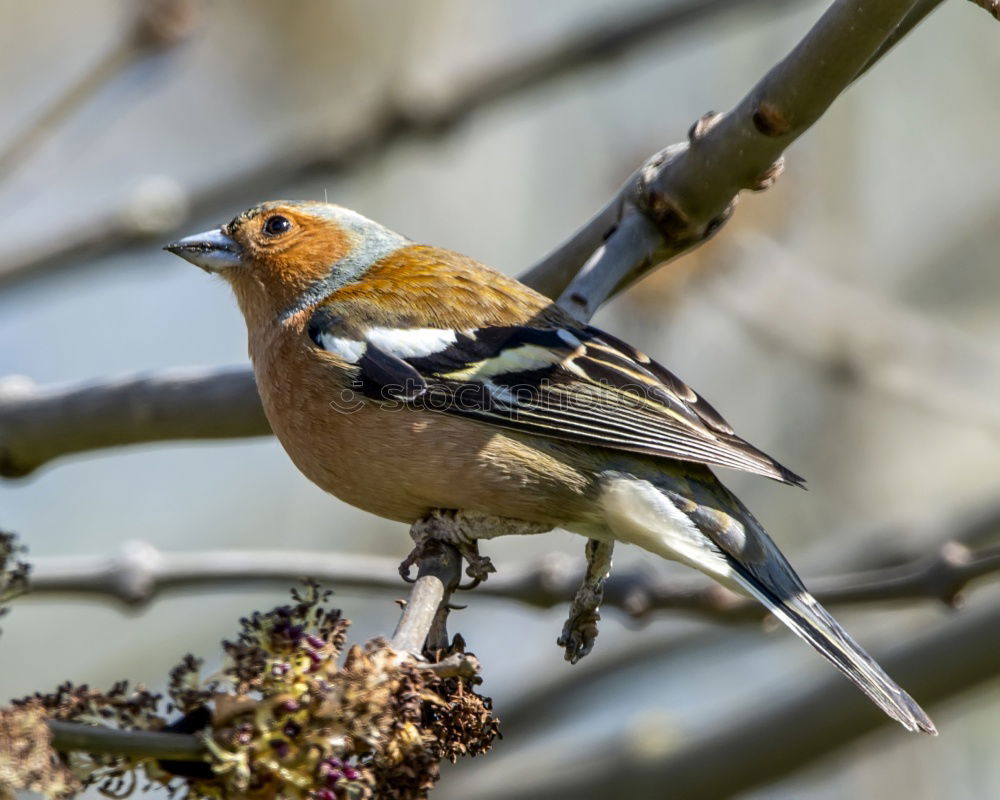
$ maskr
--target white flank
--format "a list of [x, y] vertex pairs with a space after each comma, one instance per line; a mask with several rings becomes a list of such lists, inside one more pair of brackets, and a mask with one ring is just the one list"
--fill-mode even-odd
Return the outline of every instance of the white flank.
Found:
[[456, 342], [456, 332], [451, 329], [426, 328], [398, 329], [382, 327], [373, 327], [366, 334], [367, 341], [382, 350], [402, 358], [429, 356], [445, 349]]
[[326, 333], [320, 333], [319, 338], [321, 346], [326, 350], [337, 355], [349, 363], [356, 364], [364, 354], [367, 347], [366, 342], [355, 340]]
[[619, 477], [612, 479], [605, 484], [600, 501], [606, 520], [617, 540], [637, 545], [643, 549], [671, 560], [678, 561], [705, 573], [732, 588], [736, 582], [732, 570], [719, 550], [669, 498], [649, 482], [637, 478]]

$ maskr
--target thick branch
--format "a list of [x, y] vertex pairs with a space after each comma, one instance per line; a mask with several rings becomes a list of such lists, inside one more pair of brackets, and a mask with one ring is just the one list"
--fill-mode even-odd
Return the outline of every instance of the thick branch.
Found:
[[[656, 266], [708, 240], [728, 218], [737, 197], [742, 190], [765, 188], [775, 178], [783, 151], [807, 130], [855, 79], [898, 40], [896, 30], [910, 30], [936, 3], [895, 0], [874, 4], [863, 0], [837, 0], [789, 55], [774, 67], [729, 114], [707, 116], [692, 128], [688, 144], [674, 145], [653, 157], [594, 218], [526, 275], [527, 281], [554, 295], [571, 276], [577, 275], [560, 295], [560, 305], [587, 319], [611, 293], [635, 281]], [[637, 210], [654, 224], [642, 227], [633, 220]], [[593, 272], [601, 274], [597, 283], [588, 276]]]
[[244, 367], [206, 369], [184, 368], [106, 381], [39, 387], [26, 378], [15, 376], [0, 379], [0, 476], [23, 477], [55, 457], [94, 449], [161, 440], [245, 437], [270, 434], [251, 371]]

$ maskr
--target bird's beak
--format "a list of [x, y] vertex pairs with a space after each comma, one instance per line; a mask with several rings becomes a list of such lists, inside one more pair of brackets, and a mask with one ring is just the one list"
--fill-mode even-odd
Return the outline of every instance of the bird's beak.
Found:
[[167, 245], [163, 248], [210, 272], [218, 272], [241, 264], [240, 251], [238, 244], [220, 229], [216, 229], [189, 236]]

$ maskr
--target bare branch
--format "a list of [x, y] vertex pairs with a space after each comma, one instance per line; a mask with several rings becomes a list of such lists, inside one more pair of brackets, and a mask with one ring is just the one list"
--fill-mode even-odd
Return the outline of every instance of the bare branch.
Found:
[[196, 6], [188, 0], [144, 0], [136, 4], [135, 15], [122, 39], [114, 45], [53, 102], [0, 149], [0, 181], [5, 180], [30, 153], [35, 148], [61, 124], [91, 99], [99, 89], [150, 54], [175, 45], [187, 37], [193, 28], [196, 17]]
[[969, 426], [1000, 431], [1000, 405], [996, 400], [1000, 384], [1000, 350], [992, 343], [885, 299], [838, 282], [789, 258], [788, 252], [766, 237], [745, 232], [727, 241], [716, 262], [721, 267], [706, 278], [709, 298], [721, 304], [727, 315], [743, 322], [749, 330], [771, 345], [814, 362], [838, 378], [871, 386], [902, 402]]
[[0, 476], [23, 477], [57, 456], [100, 448], [162, 440], [247, 437], [270, 434], [270, 428], [264, 416], [251, 369], [245, 367], [207, 369], [182, 368], [106, 381], [92, 381], [38, 388], [27, 378], [15, 376], [0, 379]]
[[52, 734], [52, 744], [54, 749], [60, 752], [76, 751], [99, 754], [112, 754], [133, 757], [144, 757], [178, 761], [204, 761], [208, 752], [201, 740], [196, 736], [185, 734], [136, 730], [124, 730], [59, 720], [49, 720], [47, 724]]
[[[837, 0], [789, 55], [774, 67], [728, 115], [707, 115], [691, 129], [688, 143], [669, 147], [649, 160], [626, 184], [617, 197], [566, 242], [528, 272], [524, 279], [551, 295], [565, 285], [559, 303], [582, 318], [588, 318], [610, 294], [641, 278], [646, 272], [709, 239], [728, 218], [741, 190], [766, 188], [775, 178], [783, 151], [807, 130], [854, 80], [896, 41], [895, 31], [911, 28], [934, 7], [934, 3], [897, 0], [875, 4], [859, 0]], [[652, 224], [638, 225], [633, 212], [641, 212]], [[599, 282], [590, 277], [593, 272], [601, 273]]]
[[265, 550], [261, 551], [199, 551], [188, 553], [162, 553], [148, 543], [134, 541], [125, 543], [119, 554], [111, 556], [58, 556], [33, 558], [30, 591], [34, 594], [79, 594], [109, 597], [128, 605], [139, 605], [149, 602], [162, 592], [179, 589], [196, 588], [216, 589], [230, 585], [244, 587], [255, 584], [266, 584], [284, 588], [306, 575], [333, 585], [339, 590], [360, 589], [399, 592], [403, 585], [397, 576], [397, 559], [318, 551]]
[[873, 54], [857, 76], [856, 80], [861, 77], [932, 12], [943, 3], [943, 0], [917, 0], [893, 32]]
[[431, 651], [444, 649], [448, 645], [445, 627], [450, 596], [459, 583], [462, 563], [460, 555], [454, 547], [436, 540], [429, 540], [425, 545], [419, 561], [418, 576], [412, 588], [391, 642], [393, 649], [400, 652], [408, 652], [419, 656], [426, 648]]
[[[87, 594], [111, 597], [129, 604], [148, 602], [164, 590], [182, 588], [218, 589], [220, 585], [262, 583], [283, 587], [305, 575], [343, 590], [356, 589], [399, 592], [395, 559], [320, 552], [270, 551], [226, 551], [164, 554], [146, 543], [132, 542], [116, 557], [52, 557], [33, 560], [30, 594]], [[811, 580], [809, 584], [820, 601], [831, 605], [857, 605], [881, 602], [936, 600], [952, 606], [962, 588], [972, 581], [1000, 571], [1000, 546], [985, 547], [977, 552], [960, 543], [966, 530], [955, 526], [948, 537], [922, 557], [897, 566]], [[636, 620], [646, 620], [657, 611], [684, 611], [721, 622], [757, 621], [766, 615], [764, 608], [700, 577], [667, 576], [646, 567], [615, 572], [605, 581], [603, 607], [619, 609]], [[509, 565], [476, 589], [478, 594], [548, 608], [572, 601], [584, 573], [573, 558], [554, 554], [529, 564]], [[413, 631], [427, 633], [435, 610], [458, 582], [459, 559], [448, 548], [420, 562], [422, 568], [393, 641], [395, 649], [417, 652]], [[978, 517], [969, 523], [980, 527]]]

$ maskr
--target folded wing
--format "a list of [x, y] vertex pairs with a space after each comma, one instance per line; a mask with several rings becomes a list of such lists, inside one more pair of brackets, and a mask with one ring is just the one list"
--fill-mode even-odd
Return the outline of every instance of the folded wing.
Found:
[[516, 431], [579, 443], [743, 470], [800, 486], [802, 479], [736, 435], [717, 411], [669, 371], [627, 344], [592, 327], [490, 327], [466, 330], [369, 328], [348, 338], [337, 334], [328, 317], [316, 315], [309, 332], [316, 345], [336, 353], [358, 368], [357, 385], [367, 397], [465, 417]]

